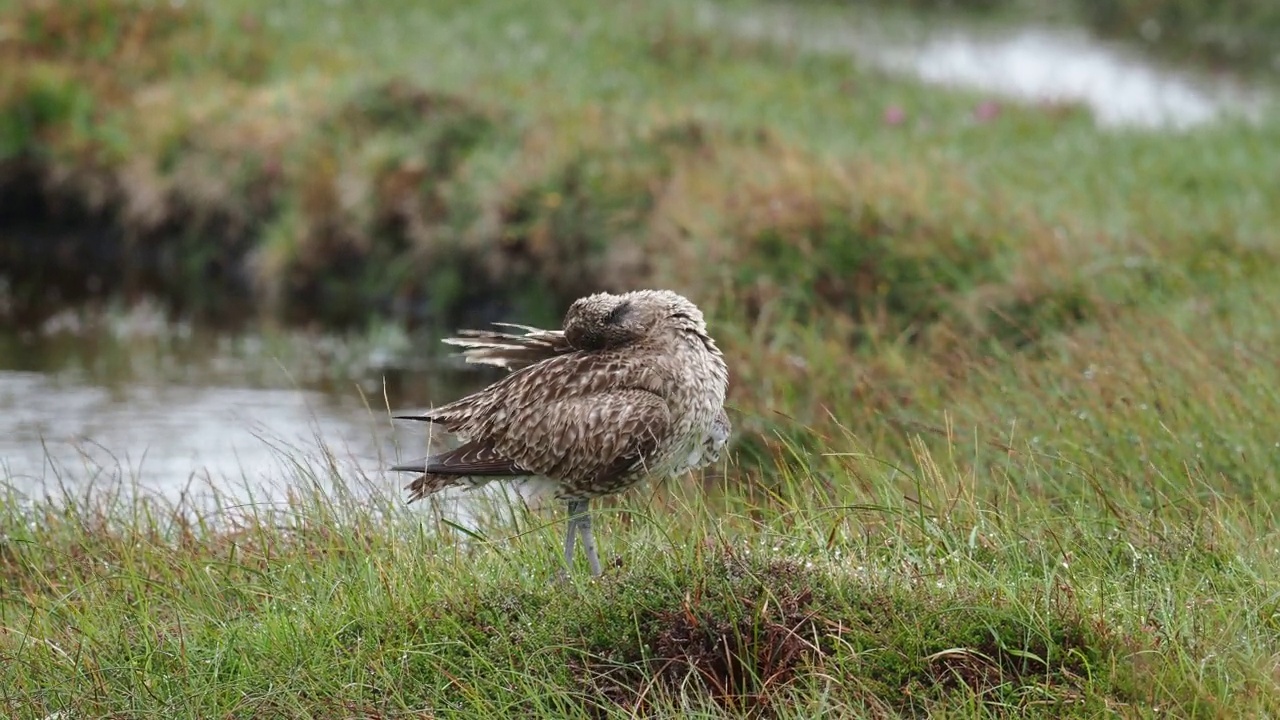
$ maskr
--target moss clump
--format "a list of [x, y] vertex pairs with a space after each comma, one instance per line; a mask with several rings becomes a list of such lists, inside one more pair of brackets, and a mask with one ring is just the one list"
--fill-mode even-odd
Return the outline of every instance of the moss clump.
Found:
[[658, 272], [655, 256], [663, 252], [652, 229], [662, 213], [659, 202], [679, 167], [691, 157], [711, 152], [715, 142], [698, 122], [674, 122], [642, 132], [624, 131], [622, 138], [576, 142], [551, 154], [551, 163], [544, 162], [542, 153], [532, 151], [521, 161], [514, 181], [507, 184], [497, 208], [498, 230], [488, 264], [494, 277], [509, 277], [518, 282], [543, 282], [561, 308], [582, 294], [603, 288], [619, 289], [647, 281]]
[[89, 87], [80, 79], [60, 65], [35, 61], [20, 78], [5, 82], [0, 90], [0, 162], [6, 161], [46, 142], [48, 133], [59, 130], [86, 134], [93, 114], [95, 100]]

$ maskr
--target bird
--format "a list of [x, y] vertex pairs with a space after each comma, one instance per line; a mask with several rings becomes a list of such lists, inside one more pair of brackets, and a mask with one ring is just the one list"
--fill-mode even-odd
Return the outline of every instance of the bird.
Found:
[[464, 348], [466, 362], [505, 368], [510, 373], [481, 390], [420, 414], [394, 416], [399, 419], [431, 423], [456, 436], [462, 444], [453, 449], [393, 466], [390, 470], [419, 473], [406, 487], [410, 504], [448, 487], [477, 488], [497, 480], [539, 485], [568, 506], [569, 521], [564, 544], [564, 562], [571, 567], [579, 535], [593, 577], [602, 575], [590, 514], [590, 500], [622, 492], [647, 479], [678, 475], [718, 461], [733, 429], [724, 407], [730, 372], [699, 308], [687, 298], [670, 290], [643, 289], [620, 293], [599, 292], [576, 299], [565, 313], [560, 331], [509, 323], [493, 323], [522, 333], [462, 329], [444, 343]]
[[[494, 366], [511, 371], [518, 370], [545, 359], [575, 350], [562, 330], [545, 330], [517, 323], [496, 322], [492, 325], [524, 331], [522, 335], [493, 331], [464, 329], [459, 331], [457, 337], [443, 338], [442, 343], [465, 348], [461, 354], [466, 363]], [[689, 454], [686, 465], [675, 470], [671, 475], [679, 475], [688, 470], [695, 470], [718, 462], [731, 434], [732, 426], [726, 411], [722, 406], [702, 444]]]

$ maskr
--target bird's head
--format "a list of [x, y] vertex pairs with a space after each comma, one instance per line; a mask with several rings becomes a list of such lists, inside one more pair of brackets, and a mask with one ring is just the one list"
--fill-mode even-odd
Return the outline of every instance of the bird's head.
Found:
[[620, 294], [599, 293], [581, 298], [573, 303], [566, 314], [564, 322], [564, 335], [574, 347], [583, 350], [595, 350], [619, 347], [636, 341], [663, 329], [692, 332], [706, 338], [705, 320], [699, 308], [683, 296], [669, 290], [639, 290]]

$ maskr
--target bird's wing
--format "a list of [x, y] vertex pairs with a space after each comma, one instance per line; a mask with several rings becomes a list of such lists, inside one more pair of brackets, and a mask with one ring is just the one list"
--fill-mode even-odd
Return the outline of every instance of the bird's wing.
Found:
[[406, 462], [389, 468], [392, 471], [403, 471], [432, 474], [436, 475], [510, 477], [526, 476], [531, 473], [510, 460], [499, 455], [491, 446], [476, 442], [468, 442], [452, 450]]
[[668, 405], [658, 396], [643, 390], [628, 389], [568, 397], [543, 404], [511, 409], [503, 422], [493, 424], [487, 432], [473, 436], [470, 443], [497, 457], [506, 459], [525, 474], [535, 474], [578, 486], [606, 481], [612, 476], [625, 473], [646, 461], [672, 427]]
[[625, 473], [646, 460], [671, 428], [670, 412], [666, 403], [655, 394], [642, 390], [628, 389], [570, 397], [539, 405], [513, 408], [503, 422], [495, 423], [454, 450], [394, 466], [390, 470], [460, 476], [517, 476], [540, 475], [573, 484], [604, 482], [612, 476]]
[[493, 331], [464, 329], [458, 331], [458, 336], [442, 339], [444, 343], [464, 348], [461, 354], [467, 363], [496, 366], [509, 370], [518, 370], [554, 356], [574, 351], [562, 331], [544, 330], [528, 326], [509, 323], [493, 323], [500, 326], [508, 327], [524, 331], [523, 335]]
[[449, 432], [459, 434], [469, 439], [493, 434], [496, 425], [506, 425], [540, 408], [575, 397], [606, 392], [623, 384], [634, 385], [621, 381], [647, 372], [648, 359], [608, 352], [600, 353], [569, 352], [560, 354], [513, 372], [475, 393], [417, 415], [394, 416], [395, 418], [431, 422], [440, 425]]

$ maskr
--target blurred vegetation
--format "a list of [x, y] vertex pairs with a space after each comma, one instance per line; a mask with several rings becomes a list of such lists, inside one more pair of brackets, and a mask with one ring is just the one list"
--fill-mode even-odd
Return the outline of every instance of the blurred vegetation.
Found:
[[1079, 12], [1092, 28], [1109, 35], [1138, 40], [1168, 55], [1189, 56], [1202, 60], [1247, 70], [1259, 68], [1280, 71], [1280, 5], [1266, 0], [1229, 0], [1225, 2], [1211, 2], [1200, 0], [1090, 0], [1078, 2]]
[[[1090, 316], [1103, 293], [1126, 301], [1129, 287], [1090, 288], [1061, 268], [1067, 258], [1084, 263], [1095, 248], [1151, 234], [1195, 252], [1167, 236], [1193, 236], [1231, 199], [1222, 175], [1261, 133], [1204, 132], [1191, 152], [1227, 152], [1208, 172], [1162, 156], [1161, 141], [1100, 138], [1082, 118], [1014, 108], [984, 130], [951, 120], [964, 96], [941, 96], [907, 83], [862, 83], [847, 103], [850, 60], [798, 56], [698, 28], [672, 7], [647, 10], [633, 20], [649, 31], [612, 38], [609, 26], [575, 42], [605, 70], [584, 79], [576, 55], [554, 46], [584, 9], [571, 4], [533, 25], [518, 11], [497, 18], [530, 37], [520, 52], [545, 56], [534, 76], [514, 55], [439, 71], [436, 82], [411, 81], [415, 51], [383, 38], [397, 61], [365, 63], [342, 49], [370, 46], [344, 3], [319, 11], [284, 5], [266, 14], [245, 7], [159, 4], [128, 0], [22, 0], [6, 10], [0, 58], [22, 71], [6, 75], [0, 93], [0, 188], [12, 199], [0, 216], [8, 237], [0, 263], [11, 284], [9, 313], [23, 315], [92, 293], [160, 293], [184, 310], [236, 317], [256, 310], [287, 319], [358, 325], [372, 313], [444, 325], [499, 317], [517, 306], [543, 323], [587, 289], [661, 282], [690, 289], [710, 279], [751, 309], [776, 300], [811, 318], [817, 304], [854, 317], [879, 316], [885, 332], [918, 334], [959, 307], [980, 330], [1010, 339]], [[1100, 173], [1129, 168], [1107, 198], [1092, 184], [1024, 183], [1026, 163], [1068, 160]], [[1208, 214], [1133, 219], [1122, 194], [1140, 189], [1163, 208], [1195, 193]], [[943, 126], [877, 133], [875, 107], [905, 99]], [[468, 40], [465, 23], [427, 35], [433, 47]], [[404, 43], [430, 18], [404, 7]], [[705, 257], [717, 259], [718, 277], [690, 271]], [[333, 53], [322, 53], [313, 38], [337, 31]], [[849, 127], [876, 133], [874, 144], [857, 142]], [[456, 10], [446, 5], [434, 11], [444, 29]], [[780, 116], [776, 110], [799, 102], [811, 111]], [[1209, 228], [1230, 243], [1237, 228]], [[1258, 207], [1254, 224], [1272, 220]]]

